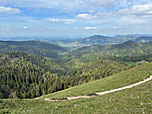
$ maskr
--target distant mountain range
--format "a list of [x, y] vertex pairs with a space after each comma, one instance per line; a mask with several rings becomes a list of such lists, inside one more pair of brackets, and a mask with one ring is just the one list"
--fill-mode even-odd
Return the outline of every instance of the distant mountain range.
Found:
[[113, 37], [138, 37], [145, 36], [149, 37], [152, 36], [151, 34], [129, 34], [125, 35], [117, 35]]
[[27, 41], [31, 40], [38, 41], [48, 42], [52, 42], [64, 47], [72, 47], [76, 48], [86, 46], [99, 45], [116, 44], [123, 43], [129, 41], [141, 42], [145, 42], [152, 41], [151, 38], [152, 40], [152, 35], [150, 34], [128, 34], [126, 35], [118, 35], [111, 37], [110, 36], [96, 35], [84, 38], [78, 38], [74, 39], [72, 38], [70, 39], [62, 38], [44, 37], [15, 37], [6, 38], [0, 37], [0, 40], [5, 41]]
[[132, 34], [128, 35], [119, 35], [112, 37], [108, 36], [96, 35], [85, 38], [78, 39], [74, 40], [64, 40], [54, 41], [58, 44], [66, 47], [81, 47], [85, 46], [98, 45], [116, 44], [123, 43], [129, 41], [141, 42], [145, 42], [152, 41], [152, 35], [148, 35], [144, 34], [146, 35], [135, 34]]

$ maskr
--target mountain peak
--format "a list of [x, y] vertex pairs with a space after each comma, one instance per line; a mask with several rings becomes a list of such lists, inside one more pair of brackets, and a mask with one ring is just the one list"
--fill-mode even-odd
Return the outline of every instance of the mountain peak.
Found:
[[136, 42], [130, 40], [124, 43], [125, 44], [135, 44]]
[[111, 38], [109, 36], [99, 35], [95, 35], [88, 37], [89, 38]]

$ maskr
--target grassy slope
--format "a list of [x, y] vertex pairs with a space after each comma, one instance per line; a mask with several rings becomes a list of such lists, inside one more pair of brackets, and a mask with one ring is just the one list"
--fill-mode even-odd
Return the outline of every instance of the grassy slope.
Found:
[[[4, 102], [0, 106], [0, 112], [14, 112], [22, 114], [26, 113], [27, 114], [145, 114], [143, 113], [148, 114], [152, 113], [151, 108], [152, 110], [152, 81], [148, 82], [133, 88], [105, 95], [88, 99], [81, 99], [69, 101], [53, 102], [46, 101], [42, 100], [18, 100], [14, 101], [8, 100], [1, 100]], [[1, 106], [2, 108], [5, 104], [5, 109], [2, 109]]]
[[93, 81], [89, 83], [83, 84], [79, 86], [72, 87], [68, 89], [61, 91], [48, 95], [40, 97], [40, 98], [51, 97], [66, 97], [82, 95], [86, 95], [91, 93], [100, 92], [107, 90], [109, 90], [125, 86], [135, 83], [149, 77], [151, 74], [152, 76], [152, 63], [146, 63], [128, 70], [122, 72], [114, 75], [110, 77], [105, 78], [95, 81]]
[[[0, 100], [0, 112], [7, 112], [37, 114], [65, 114], [71, 114], [96, 114], [100, 113], [109, 114], [140, 114], [144, 113], [148, 114], [152, 113], [151, 108], [152, 110], [152, 81], [149, 81], [139, 86], [113, 93], [88, 99], [81, 99], [69, 101], [54, 102], [44, 101], [44, 99], [21, 100]], [[120, 87], [134, 83], [138, 81], [140, 81], [152, 74], [152, 63], [148, 63], [142, 65], [123, 72], [107, 78], [96, 81], [86, 84], [85, 84], [75, 87], [49, 95], [41, 97], [41, 98], [48, 97], [61, 97], [74, 96], [78, 95], [87, 94], [91, 92], [104, 91], [101, 89], [107, 90]]]

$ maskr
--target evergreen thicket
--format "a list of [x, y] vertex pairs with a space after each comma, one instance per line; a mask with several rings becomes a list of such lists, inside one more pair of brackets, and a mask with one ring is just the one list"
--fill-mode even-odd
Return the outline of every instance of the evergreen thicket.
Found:
[[32, 98], [36, 97], [57, 91], [65, 89], [70, 87], [88, 82], [92, 80], [94, 80], [106, 77], [119, 72], [129, 68], [125, 65], [117, 62], [109, 61], [101, 61], [90, 63], [74, 64], [71, 62], [65, 64], [64, 68], [63, 68], [56, 64], [51, 61], [39, 56], [29, 54], [21, 52], [8, 52], [6, 53], [1, 55], [0, 58], [0, 98]]

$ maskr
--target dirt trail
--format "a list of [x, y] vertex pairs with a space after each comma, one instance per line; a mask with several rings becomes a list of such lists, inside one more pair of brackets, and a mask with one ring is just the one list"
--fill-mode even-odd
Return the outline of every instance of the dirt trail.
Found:
[[[144, 80], [131, 85], [130, 85], [116, 89], [111, 90], [107, 91], [101, 92], [96, 93], [96, 95], [100, 95], [99, 96], [114, 92], [126, 89], [134, 87], [144, 83], [148, 81], [152, 80], [152, 76], [150, 76], [150, 77]], [[96, 96], [94, 95], [92, 96], [78, 96], [74, 97], [60, 98], [55, 98], [53, 99], [49, 98], [45, 98], [46, 101], [64, 101], [77, 99], [84, 98], [90, 98]]]

